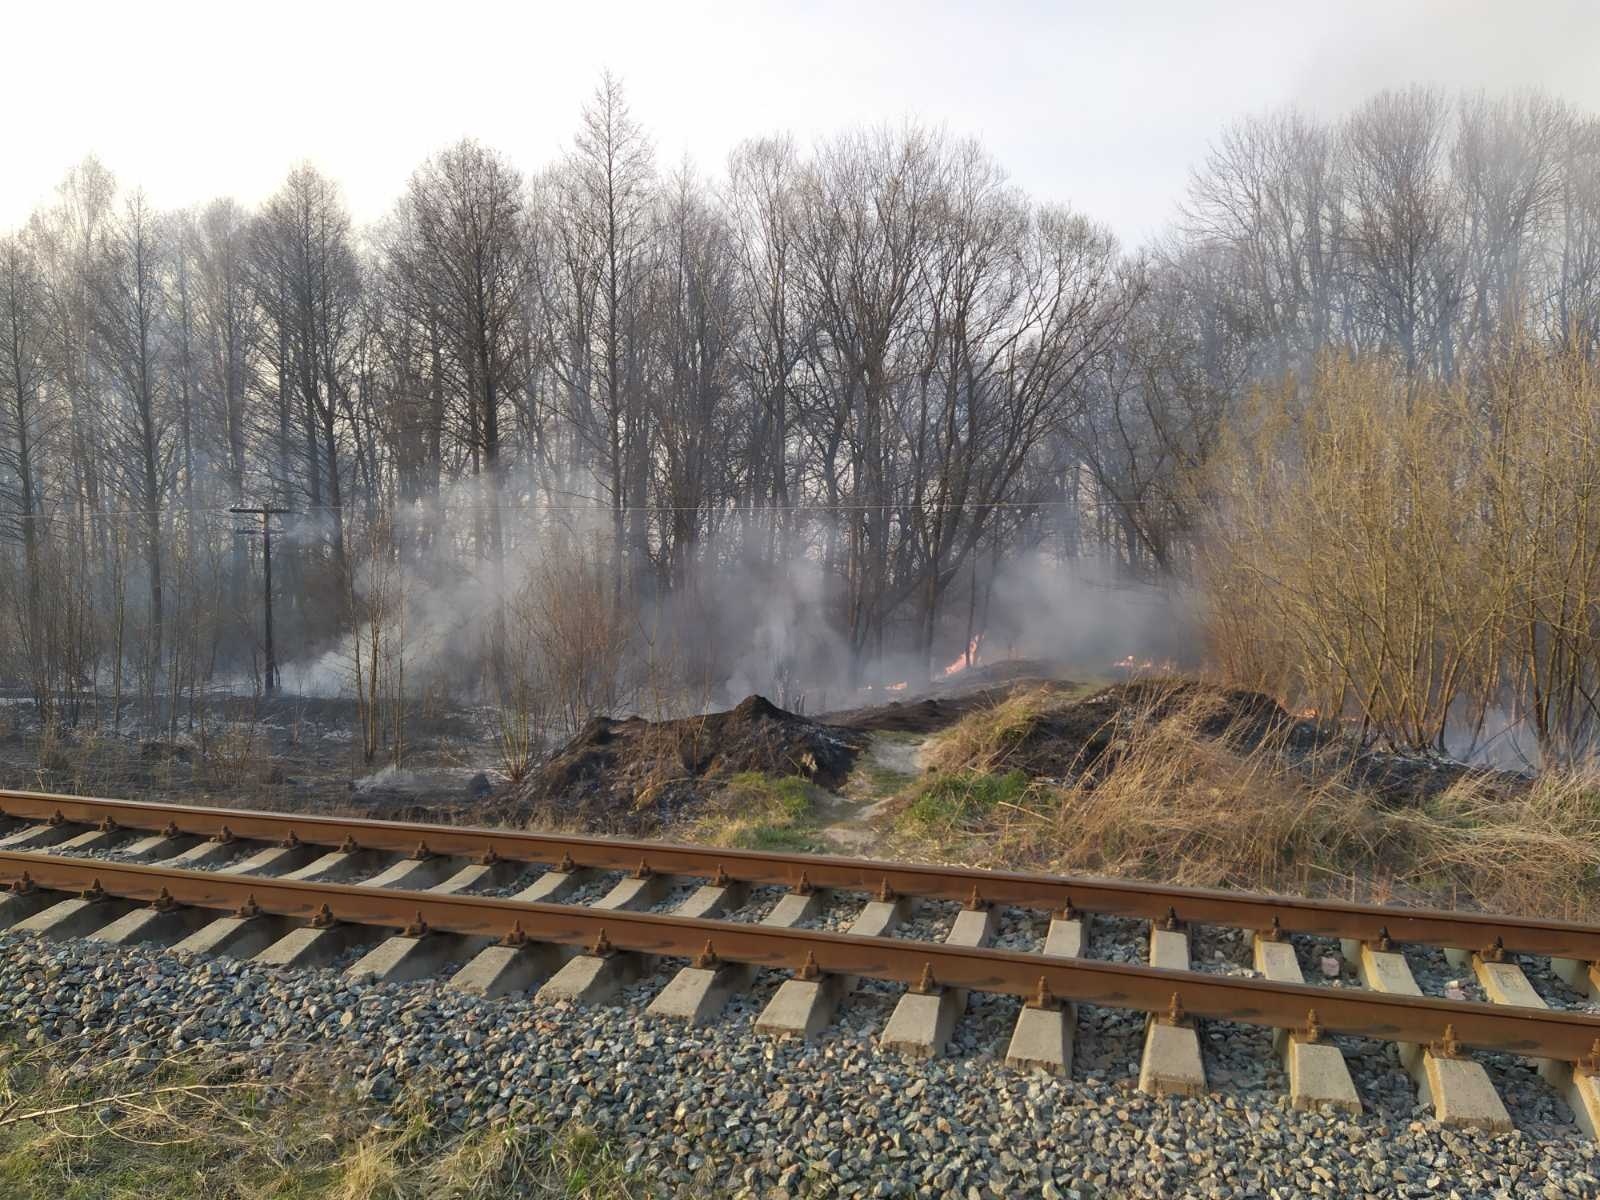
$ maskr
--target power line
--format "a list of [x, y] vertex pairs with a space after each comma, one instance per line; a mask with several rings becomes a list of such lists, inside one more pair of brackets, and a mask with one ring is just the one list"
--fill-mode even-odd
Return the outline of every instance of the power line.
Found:
[[[738, 503], [676, 506], [666, 505], [631, 505], [615, 506], [602, 502], [566, 505], [539, 504], [493, 505], [401, 501], [391, 512], [403, 514], [409, 511], [531, 513], [589, 513], [608, 514], [644, 512], [669, 515], [680, 513], [719, 513], [733, 515], [752, 513], [798, 513], [998, 510], [1019, 511], [1086, 507], [1080, 500], [1042, 500], [1034, 501], [973, 501], [941, 504], [919, 503], [747, 505]], [[255, 511], [221, 506], [172, 506], [153, 509], [87, 510], [83, 515], [89, 519], [160, 516], [203, 516]], [[73, 519], [76, 513], [61, 511], [50, 513], [0, 514], [0, 519], [45, 521]], [[340, 505], [305, 505], [294, 513], [361, 513], [365, 506], [358, 504]], [[1145, 502], [1114, 497], [1097, 497], [1087, 507], [1106, 505], [1142, 507]]]

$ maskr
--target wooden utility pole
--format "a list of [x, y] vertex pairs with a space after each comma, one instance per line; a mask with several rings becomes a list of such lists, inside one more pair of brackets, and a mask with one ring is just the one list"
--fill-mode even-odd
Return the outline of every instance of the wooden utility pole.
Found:
[[243, 515], [260, 515], [262, 519], [264, 578], [264, 692], [270, 695], [277, 690], [280, 682], [275, 653], [273, 626], [272, 593], [271, 518], [276, 515], [287, 515], [291, 510], [278, 508], [236, 506], [229, 509], [231, 513]]

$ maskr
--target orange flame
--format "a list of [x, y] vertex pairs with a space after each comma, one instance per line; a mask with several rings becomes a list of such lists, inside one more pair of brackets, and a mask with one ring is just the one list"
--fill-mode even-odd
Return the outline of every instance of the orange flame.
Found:
[[946, 677], [956, 674], [976, 664], [982, 633], [973, 636], [968, 646], [960, 656], [944, 669], [943, 674]]

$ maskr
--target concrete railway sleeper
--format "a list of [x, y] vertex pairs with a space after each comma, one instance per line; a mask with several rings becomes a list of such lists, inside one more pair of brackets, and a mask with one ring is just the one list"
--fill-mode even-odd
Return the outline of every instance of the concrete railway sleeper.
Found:
[[1057, 914], [1041, 954], [986, 947], [994, 923], [988, 906], [975, 896], [939, 943], [886, 936], [908, 911], [904, 900], [887, 895], [869, 903], [845, 934], [795, 928], [818, 904], [820, 893], [810, 887], [786, 896], [757, 925], [713, 919], [743, 898], [736, 883], [708, 884], [687, 895], [673, 914], [633, 911], [659, 899], [662, 890], [641, 872], [590, 906], [541, 902], [527, 893], [560, 894], [561, 871], [511, 899], [458, 894], [446, 878], [425, 891], [289, 878], [259, 878], [180, 868], [0, 850], [0, 880], [13, 889], [0, 899], [0, 926], [54, 936], [87, 936], [115, 942], [147, 941], [193, 952], [223, 953], [286, 966], [324, 965], [355, 947], [371, 947], [350, 970], [392, 980], [418, 979], [463, 960], [450, 985], [489, 995], [539, 988], [540, 997], [602, 1003], [660, 959], [690, 961], [650, 1006], [658, 1014], [705, 1021], [761, 968], [791, 973], [755, 1026], [777, 1035], [810, 1036], [823, 1027], [856, 978], [874, 978], [908, 986], [882, 1036], [883, 1045], [918, 1057], [939, 1052], [970, 991], [1008, 994], [1025, 1000], [1006, 1058], [1014, 1065], [1060, 1071], [1070, 1067], [1074, 1007], [1087, 1003], [1149, 1014], [1140, 1087], [1159, 1094], [1204, 1091], [1206, 1083], [1195, 1026], [1201, 1019], [1240, 1022], [1275, 1029], [1296, 1105], [1360, 1109], [1333, 1033], [1395, 1042], [1422, 1095], [1446, 1122], [1503, 1130], [1511, 1124], [1482, 1067], [1465, 1052], [1471, 1048], [1534, 1058], [1592, 1136], [1600, 1113], [1600, 1016], [1534, 1006], [1510, 976], [1488, 1004], [1425, 997], [1378, 948], [1360, 947], [1367, 991], [1307, 986], [1281, 940], [1258, 936], [1254, 948], [1263, 979], [1190, 971], [1187, 931], [1172, 913], [1152, 925], [1148, 966], [1083, 958], [1083, 917]]
[[[234, 863], [228, 870], [274, 873], [292, 860], [299, 871], [322, 856], [378, 853], [456, 859], [468, 863], [524, 863], [557, 866], [563, 879], [588, 871], [635, 871], [643, 863], [651, 876], [713, 880], [718, 885], [794, 887], [906, 898], [966, 901], [976, 892], [985, 903], [1051, 912], [1081, 913], [1226, 926], [1254, 931], [1325, 936], [1356, 944], [1430, 945], [1445, 948], [1463, 962], [1473, 954], [1550, 956], [1559, 974], [1580, 991], [1600, 994], [1600, 928], [1573, 922], [1176, 887], [1133, 881], [1104, 880], [824, 856], [784, 854], [455, 826], [173, 805], [0, 790], [0, 814], [12, 827], [0, 830], [0, 851], [26, 849], [95, 850], [120, 835], [124, 857], [162, 858], [187, 868], [233, 856], [224, 848], [235, 841], [261, 844], [260, 863]], [[321, 871], [353, 867], [351, 858], [330, 858]]]

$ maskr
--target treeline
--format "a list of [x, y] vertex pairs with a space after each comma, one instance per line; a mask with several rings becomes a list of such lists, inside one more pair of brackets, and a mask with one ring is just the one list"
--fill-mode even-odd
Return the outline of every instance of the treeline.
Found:
[[[1132, 250], [1087, 216], [1024, 196], [979, 145], [917, 127], [859, 129], [805, 148], [780, 135], [741, 143], [714, 177], [661, 163], [616, 80], [603, 79], [560, 159], [532, 172], [469, 139], [422, 162], [386, 220], [358, 230], [330, 177], [302, 165], [256, 210], [226, 201], [161, 214], [88, 159], [0, 250], [0, 501], [7, 539], [0, 666], [49, 708], [104, 687], [176, 698], [222, 675], [261, 670], [255, 557], [227, 507], [262, 504], [289, 509], [276, 563], [282, 642], [301, 652], [341, 646], [362, 692], [441, 608], [473, 618], [454, 638], [456, 680], [527, 692], [516, 665], [533, 655], [570, 684], [567, 711], [618, 701], [616, 675], [632, 657], [659, 665], [670, 642], [674, 676], [707, 687], [750, 649], [759, 624], [738, 610], [793, 589], [797, 562], [815, 581], [816, 636], [843, 652], [852, 679], [890, 653], [931, 668], [984, 632], [990, 581], [1024, 555], [1155, 581], [1190, 573], [1217, 495], [1198, 484], [1243, 397], [1264, 380], [1307, 379], [1327, 351], [1386, 356], [1403, 379], [1469, 386], [1515, 338], [1592, 360], [1600, 311], [1600, 123], [1547, 98], [1385, 93], [1336, 123], [1283, 114], [1246, 121], [1218, 139], [1168, 237]], [[828, 656], [792, 637], [772, 654], [771, 674], [802, 687]], [[475, 604], [454, 604], [464, 578]]]

